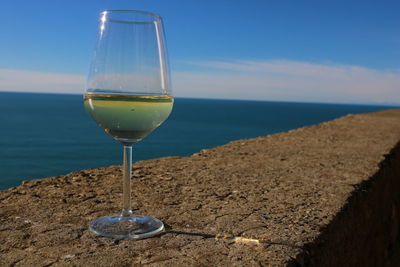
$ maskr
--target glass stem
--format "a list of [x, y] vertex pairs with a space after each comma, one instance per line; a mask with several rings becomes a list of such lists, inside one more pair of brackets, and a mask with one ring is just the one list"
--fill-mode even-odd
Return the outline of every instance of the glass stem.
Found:
[[132, 168], [132, 145], [123, 145], [123, 207], [121, 216], [125, 216], [124, 217], [132, 215], [131, 202], [131, 188], [130, 184]]

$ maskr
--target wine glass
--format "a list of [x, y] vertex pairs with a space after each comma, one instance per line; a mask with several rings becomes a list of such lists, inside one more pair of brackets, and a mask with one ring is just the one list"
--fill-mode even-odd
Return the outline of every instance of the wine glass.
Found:
[[130, 184], [132, 163], [132, 145], [141, 140], [161, 124], [170, 114], [173, 106], [163, 28], [162, 19], [159, 15], [143, 11], [127, 10], [108, 10], [100, 13], [99, 31], [94, 55], [92, 60], [84, 97], [84, 106], [86, 110], [99, 126], [123, 145], [123, 206], [121, 214], [113, 215], [99, 218], [90, 225], [89, 229], [96, 234], [107, 237], [140, 239], [155, 235], [164, 229], [163, 223], [158, 219], [142, 215], [133, 215], [130, 202], [131, 192]]

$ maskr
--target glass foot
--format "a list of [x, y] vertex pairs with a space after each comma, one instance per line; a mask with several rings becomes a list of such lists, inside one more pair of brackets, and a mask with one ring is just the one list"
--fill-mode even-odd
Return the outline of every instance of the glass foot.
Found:
[[147, 216], [139, 215], [121, 216], [123, 215], [113, 215], [99, 218], [92, 222], [89, 228], [93, 233], [106, 237], [119, 238], [140, 239], [149, 237], [157, 234], [161, 232], [164, 228], [163, 223], [159, 220], [155, 218]]

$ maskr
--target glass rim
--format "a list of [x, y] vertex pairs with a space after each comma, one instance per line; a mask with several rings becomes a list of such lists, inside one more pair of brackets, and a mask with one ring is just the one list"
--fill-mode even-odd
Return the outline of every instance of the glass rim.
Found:
[[121, 9], [113, 9], [109, 10], [104, 10], [99, 13], [100, 15], [105, 16], [110, 13], [130, 13], [134, 14], [136, 13], [148, 15], [152, 17], [154, 19], [144, 20], [137, 20], [131, 19], [133, 20], [125, 19], [121, 19], [107, 18], [107, 20], [112, 21], [118, 22], [137, 23], [146, 23], [160, 21], [162, 20], [162, 17], [158, 14], [151, 12], [140, 10], [131, 10], [125, 9], [127, 10]]

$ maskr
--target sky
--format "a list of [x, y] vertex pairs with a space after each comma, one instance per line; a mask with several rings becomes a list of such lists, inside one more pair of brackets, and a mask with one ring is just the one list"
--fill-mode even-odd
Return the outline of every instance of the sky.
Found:
[[79, 94], [83, 92], [96, 37], [99, 11], [110, 9], [123, 9], [144, 10], [160, 14], [164, 19], [174, 96], [181, 97], [308, 102], [400, 104], [400, 11], [400, 0], [353, 1], [247, 0], [145, 0], [39, 0], [33, 1], [5, 0], [0, 3], [3, 12], [0, 18], [0, 91], [67, 93]]

